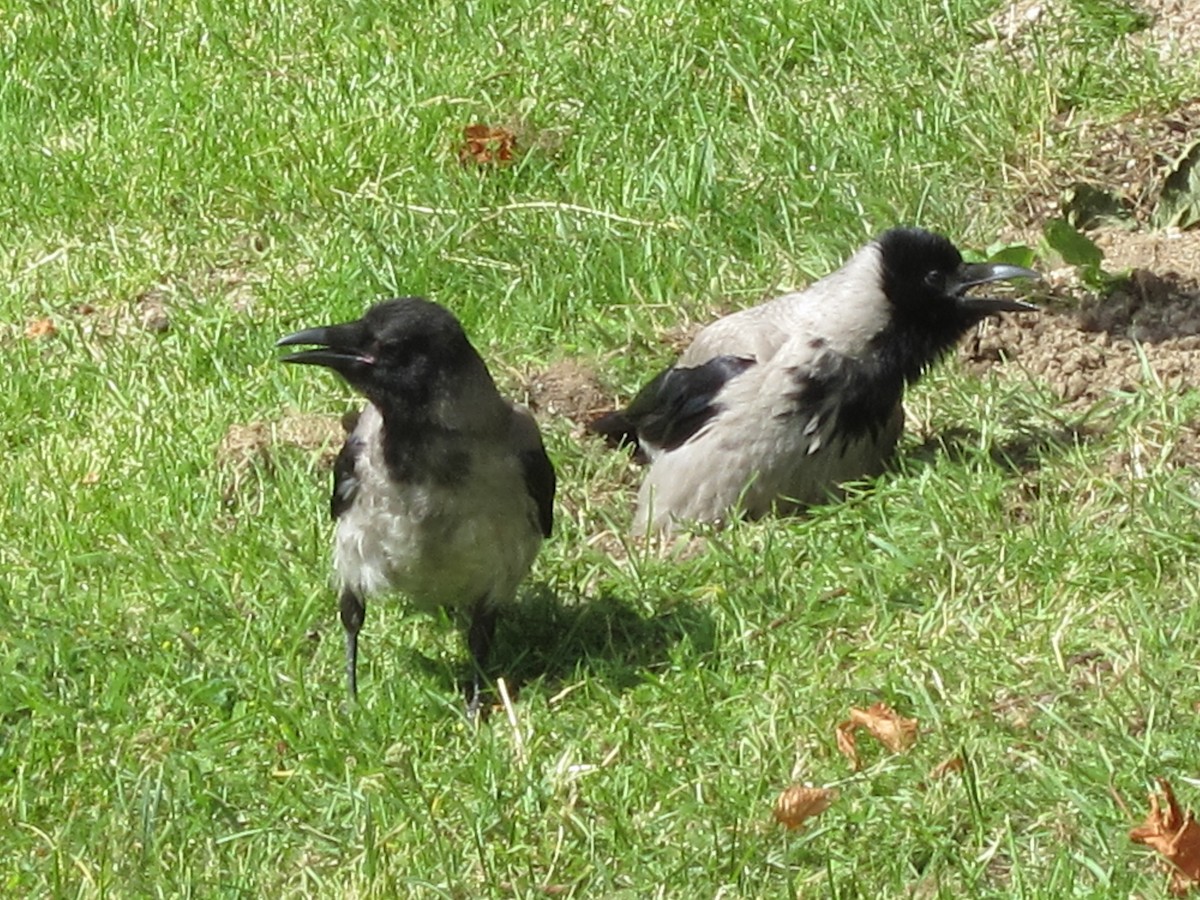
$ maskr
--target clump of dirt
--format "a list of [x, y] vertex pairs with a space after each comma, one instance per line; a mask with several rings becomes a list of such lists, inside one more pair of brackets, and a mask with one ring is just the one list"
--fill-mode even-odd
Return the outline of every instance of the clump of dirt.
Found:
[[1148, 269], [1134, 269], [1129, 279], [1108, 292], [1089, 299], [1079, 313], [1079, 327], [1086, 332], [1103, 332], [1113, 338], [1124, 338], [1161, 345], [1175, 338], [1185, 338], [1200, 334], [1200, 285], [1173, 273], [1159, 275]]
[[1172, 272], [1159, 274], [1147, 269], [1136, 269], [1129, 279], [1102, 293], [1085, 296], [1082, 303], [1069, 298], [1067, 308], [1057, 308], [1052, 300], [1040, 313], [1008, 316], [985, 322], [960, 350], [959, 357], [968, 370], [981, 375], [1004, 362], [1004, 377], [1028, 377], [1047, 384], [1067, 406], [1084, 407], [1118, 392], [1135, 391], [1157, 383], [1168, 389], [1181, 390], [1200, 386], [1200, 281]]
[[609, 392], [605, 390], [594, 370], [576, 360], [564, 359], [551, 364], [548, 368], [530, 374], [525, 379], [524, 390], [529, 406], [537, 414], [565, 417], [578, 425], [585, 424], [601, 413], [613, 408], [613, 400]]
[[313, 414], [287, 413], [281, 419], [231, 425], [217, 447], [216, 454], [218, 464], [236, 470], [243, 470], [256, 461], [271, 466], [280, 448], [290, 448], [309, 452], [321, 450], [318, 463], [321, 468], [331, 468], [343, 441], [345, 433], [357, 418], [357, 412], [347, 414], [342, 420]]
[[143, 292], [136, 300], [136, 317], [142, 329], [157, 334], [162, 334], [170, 330], [171, 324], [171, 318], [168, 309], [168, 292], [158, 285]]

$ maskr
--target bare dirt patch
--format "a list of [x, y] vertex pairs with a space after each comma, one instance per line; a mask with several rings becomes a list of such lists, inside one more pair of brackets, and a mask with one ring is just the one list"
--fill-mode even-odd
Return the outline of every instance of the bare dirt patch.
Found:
[[1031, 378], [1047, 385], [1067, 406], [1084, 407], [1119, 392], [1131, 392], [1159, 385], [1175, 391], [1200, 386], [1200, 283], [1170, 274], [1160, 275], [1148, 269], [1137, 269], [1132, 278], [1103, 294], [1090, 296], [1073, 309], [1046, 308], [1040, 313], [987, 321], [960, 350], [959, 356], [967, 370], [981, 375], [1003, 363], [1003, 377]]
[[1158, 55], [1165, 67], [1195, 65], [1200, 53], [1200, 5], [1193, 0], [1141, 0], [1140, 6], [1153, 16], [1152, 24], [1146, 31], [1135, 37], [1137, 41], [1153, 49]]
[[218, 463], [238, 471], [256, 462], [273, 465], [273, 460], [281, 448], [301, 450], [306, 452], [321, 451], [318, 463], [321, 468], [331, 468], [344, 439], [347, 428], [352, 426], [357, 414], [348, 414], [341, 419], [313, 414], [287, 413], [281, 418], [273, 421], [262, 421], [231, 425], [218, 446], [216, 453]]
[[285, 453], [319, 453], [316, 466], [323, 470], [331, 469], [344, 440], [345, 434], [353, 428], [359, 415], [356, 409], [339, 418], [329, 416], [290, 412], [277, 419], [231, 425], [216, 448], [215, 456], [222, 479], [222, 494], [227, 508], [259, 505], [264, 501], [263, 476], [273, 472], [278, 458]]
[[577, 360], [564, 359], [553, 363], [545, 369], [531, 373], [524, 378], [523, 390], [529, 406], [536, 414], [565, 417], [580, 427], [597, 415], [613, 407], [613, 399], [601, 382], [595, 370]]
[[[1178, 391], [1200, 388], [1200, 232], [1168, 226], [1195, 226], [1194, 214], [1180, 218], [1175, 201], [1200, 148], [1200, 100], [1197, 96], [1168, 111], [1145, 109], [1109, 122], [1092, 122], [1069, 110], [1050, 128], [1029, 158], [1015, 161], [1009, 174], [1020, 196], [1013, 209], [1011, 238], [1038, 248], [1046, 220], [1063, 217], [1085, 232], [1104, 253], [1103, 270], [1121, 278], [1101, 288], [1081, 283], [1074, 268], [1049, 272], [1042, 313], [988, 321], [960, 350], [959, 357], [968, 371], [1035, 380], [1049, 387], [1068, 408], [1082, 409], [1121, 393], [1151, 388]], [[1145, 26], [1122, 37], [1157, 53], [1165, 65], [1194, 64], [1200, 49], [1200, 4], [1190, 0], [1143, 0], [1128, 7], [1145, 17]], [[990, 20], [997, 44], [1018, 50], [1040, 30], [1070, 22], [1071, 7], [1060, 0], [1015, 0]], [[1195, 458], [1191, 448], [1180, 447], [1179, 458]]]
[[[1148, 49], [1156, 54], [1167, 71], [1179, 66], [1193, 65], [1200, 50], [1200, 6], [1193, 0], [1141, 0], [1128, 3], [1125, 9], [1129, 15], [1129, 32], [1123, 37], [1134, 46]], [[987, 37], [987, 45], [1033, 59], [1032, 45], [1047, 33], [1056, 33], [1060, 41], [1077, 26], [1077, 8], [1067, 0], [1011, 0], [987, 19], [983, 26]]]
[[128, 299], [112, 304], [75, 303], [56, 314], [60, 320], [74, 320], [85, 337], [128, 339], [141, 333], [164, 334], [170, 331], [179, 310], [191, 304], [225, 303], [236, 314], [248, 316], [253, 315], [258, 286], [266, 282], [266, 276], [236, 264], [220, 264], [206, 267], [191, 273], [171, 274], [161, 276]]
[[1113, 122], [1099, 123], [1077, 119], [1073, 112], [1060, 116], [1044, 139], [1057, 158], [1052, 166], [1037, 158], [1018, 160], [1008, 171], [1009, 179], [1021, 188], [1021, 196], [1014, 211], [1019, 226], [1039, 225], [1044, 219], [1062, 216], [1081, 228], [1091, 228], [1105, 220], [1123, 220], [1142, 228], [1155, 222], [1165, 187], [1200, 136], [1200, 98], [1192, 98], [1171, 111], [1135, 112]]
[[[137, 297], [134, 316], [139, 323], [141, 328], [152, 333], [161, 334], [171, 329], [171, 319], [168, 307], [170, 302], [168, 292], [157, 285]], [[120, 321], [119, 315], [115, 321]]]

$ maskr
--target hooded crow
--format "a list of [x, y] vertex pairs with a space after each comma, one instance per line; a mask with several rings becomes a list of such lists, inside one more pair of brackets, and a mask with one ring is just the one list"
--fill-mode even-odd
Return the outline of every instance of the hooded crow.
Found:
[[551, 534], [556, 477], [535, 422], [527, 410], [504, 399], [456, 318], [443, 307], [421, 298], [407, 297], [381, 302], [356, 321], [301, 331], [280, 339], [278, 346], [316, 345], [282, 358], [283, 362], [318, 365], [333, 369], [369, 401], [336, 460], [331, 508], [336, 523], [334, 555], [340, 590], [340, 614], [346, 637], [346, 667], [349, 695], [356, 696], [357, 638], [364, 620], [366, 598], [391, 590], [403, 591], [419, 609], [448, 607], [464, 619], [475, 673], [467, 690], [468, 714], [474, 716], [480, 709], [483, 670], [494, 635], [498, 608], [512, 601], [544, 538]]
[[898, 228], [887, 231], [858, 251], [843, 267], [806, 288], [720, 319], [702, 329], [675, 364], [648, 383], [625, 409], [598, 417], [589, 427], [615, 444], [630, 443], [651, 464], [639, 494], [634, 531], [669, 532], [680, 521], [720, 522], [733, 514], [759, 518], [772, 510], [788, 512], [836, 496], [839, 483], [879, 474], [903, 430], [902, 391], [988, 314], [1034, 310], [1035, 306], [1012, 299], [968, 294], [973, 286], [1018, 277], [1039, 277], [1029, 269], [1000, 263], [966, 263], [949, 239], [923, 230]]

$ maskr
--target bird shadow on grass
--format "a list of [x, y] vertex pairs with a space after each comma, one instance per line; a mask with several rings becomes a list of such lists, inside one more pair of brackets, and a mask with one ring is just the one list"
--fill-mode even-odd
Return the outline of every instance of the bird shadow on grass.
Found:
[[[995, 465], [1015, 475], [1027, 474], [1039, 468], [1044, 460], [1061, 456], [1069, 450], [1102, 437], [1107, 431], [1102, 427], [1085, 423], [1064, 423], [1053, 427], [1035, 426], [1020, 429], [1006, 440], [994, 443], [984, 451]], [[941, 460], [965, 462], [980, 456], [981, 433], [975, 429], [955, 427], [931, 436], [918, 446], [902, 454], [901, 466], [919, 466], [936, 464]]]
[[[647, 673], [667, 667], [673, 647], [686, 642], [697, 655], [710, 652], [715, 644], [715, 625], [706, 609], [677, 601], [667, 610], [647, 614], [632, 602], [611, 593], [567, 603], [546, 585], [533, 585], [525, 589], [519, 601], [501, 614], [487, 669], [488, 678], [503, 677], [510, 693], [516, 693], [523, 685], [540, 680], [552, 693], [565, 679], [585, 674], [618, 692], [635, 687]], [[466, 659], [456, 672], [460, 685], [470, 680], [471, 668]], [[438, 667], [443, 676], [448, 672]]]
[[668, 610], [645, 614], [631, 602], [609, 593], [567, 605], [545, 585], [538, 585], [500, 622], [493, 657], [496, 668], [518, 685], [537, 679], [558, 682], [583, 668], [618, 691], [637, 685], [645, 672], [666, 667], [673, 646], [687, 641], [697, 653], [709, 652], [715, 644], [715, 627], [708, 611], [694, 605], [676, 602]]

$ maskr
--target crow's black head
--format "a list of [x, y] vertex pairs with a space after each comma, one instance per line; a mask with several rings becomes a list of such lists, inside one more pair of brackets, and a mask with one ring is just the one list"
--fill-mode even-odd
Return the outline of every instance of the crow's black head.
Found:
[[943, 236], [919, 229], [896, 228], [883, 233], [876, 241], [879, 248], [884, 292], [893, 305], [895, 315], [934, 330], [952, 330], [958, 336], [989, 314], [1036, 310], [1034, 306], [1011, 298], [968, 296], [966, 290], [977, 285], [1020, 277], [1039, 278], [1037, 272], [1017, 266], [1000, 263], [965, 263], [958, 249]]
[[999, 263], [965, 263], [958, 249], [943, 236], [919, 229], [895, 228], [884, 233], [876, 240], [881, 263], [882, 288], [892, 306], [893, 327], [901, 339], [910, 342], [916, 355], [926, 357], [922, 362], [928, 362], [949, 348], [974, 325], [991, 313], [1034, 311], [1034, 306], [1011, 298], [968, 295], [967, 291], [973, 286], [1020, 277], [1038, 278], [1037, 272], [1017, 266]]
[[305, 350], [282, 357], [283, 362], [320, 365], [337, 371], [352, 386], [382, 408], [399, 402], [410, 408], [428, 403], [436, 390], [457, 375], [483, 366], [454, 315], [437, 304], [419, 297], [403, 297], [379, 303], [356, 321], [304, 330], [282, 338], [276, 346], [316, 345], [315, 349]]

